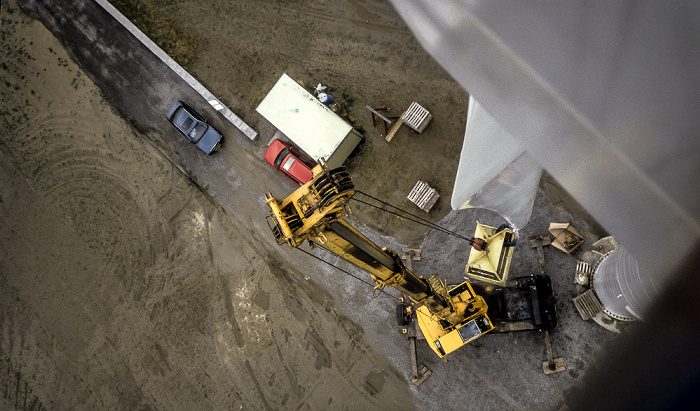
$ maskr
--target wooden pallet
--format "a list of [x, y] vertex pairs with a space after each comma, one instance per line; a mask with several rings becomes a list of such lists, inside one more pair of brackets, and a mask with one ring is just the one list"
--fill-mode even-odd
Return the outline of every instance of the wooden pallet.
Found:
[[401, 120], [410, 127], [419, 133], [422, 133], [432, 118], [432, 115], [424, 108], [417, 103], [413, 101], [410, 106], [402, 116]]
[[432, 119], [432, 115], [424, 108], [414, 101], [412, 103], [407, 110], [403, 112], [399, 119], [393, 124], [386, 137], [386, 141], [390, 142], [403, 123], [419, 133], [422, 133]]
[[439, 195], [436, 190], [430, 187], [426, 182], [418, 181], [407, 197], [407, 199], [415, 204], [424, 211], [429, 212], [438, 199]]

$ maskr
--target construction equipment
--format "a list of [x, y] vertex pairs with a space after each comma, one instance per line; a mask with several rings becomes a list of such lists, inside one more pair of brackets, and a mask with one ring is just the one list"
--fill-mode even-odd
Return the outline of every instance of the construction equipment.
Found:
[[[313, 179], [282, 200], [276, 199], [268, 192], [265, 197], [270, 210], [267, 221], [278, 243], [297, 248], [306, 240], [313, 246], [320, 246], [368, 272], [374, 281], [376, 290], [386, 287], [394, 287], [407, 296], [410, 302], [410, 312], [397, 310], [397, 317], [402, 325], [414, 319], [430, 347], [441, 358], [495, 328], [487, 313], [488, 307], [484, 298], [476, 294], [468, 280], [451, 288], [437, 275], [427, 278], [415, 274], [403, 264], [399, 255], [389, 248], [381, 248], [364, 236], [344, 219], [349, 213], [348, 202], [355, 193], [354, 184], [344, 168], [329, 169], [322, 160], [312, 171]], [[472, 246], [486, 249], [487, 245], [482, 242], [469, 240]]]
[[470, 251], [469, 259], [465, 269], [465, 274], [471, 278], [493, 284], [504, 286], [508, 279], [508, 274], [513, 253], [514, 235], [510, 228], [498, 228], [483, 225], [477, 221], [477, 225], [474, 236], [474, 240], [480, 240], [488, 247], [473, 247]]
[[[423, 364], [418, 364], [417, 346], [416, 346], [418, 338], [423, 338], [416, 326], [416, 321], [411, 321], [415, 315], [414, 308], [407, 297], [401, 297], [400, 302], [396, 307], [397, 322], [401, 327], [401, 333], [408, 338], [409, 342], [411, 365], [412, 372], [410, 380], [414, 385], [418, 386], [428, 378], [433, 372]], [[412, 261], [408, 258], [407, 262]]]
[[409, 270], [413, 271], [412, 262], [414, 260], [421, 260], [421, 248], [404, 248], [402, 252], [402, 257], [401, 255], [402, 260], [406, 260], [406, 266]]
[[501, 286], [492, 283], [480, 282], [473, 284], [473, 288], [478, 295], [484, 296], [488, 306], [487, 313], [494, 326], [494, 332], [508, 332], [530, 330], [545, 330], [555, 328], [557, 321], [554, 297], [550, 277], [538, 275], [514, 278], [507, 281]]

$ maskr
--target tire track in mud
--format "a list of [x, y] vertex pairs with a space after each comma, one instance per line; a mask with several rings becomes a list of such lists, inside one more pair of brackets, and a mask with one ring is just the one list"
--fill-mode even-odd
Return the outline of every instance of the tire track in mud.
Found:
[[123, 172], [125, 166], [138, 169], [137, 160], [140, 156], [134, 156], [134, 144], [127, 144], [119, 133], [123, 133], [125, 128], [108, 115], [99, 115], [100, 107], [103, 114], [112, 112], [102, 104], [96, 104], [91, 100], [82, 104], [91, 106], [89, 111], [57, 109], [42, 111], [26, 99], [23, 111], [30, 120], [7, 131], [18, 137], [5, 141], [15, 157], [25, 159], [18, 163], [26, 179], [37, 192], [56, 206], [76, 231], [93, 249], [106, 251], [101, 257], [108, 263], [117, 267], [118, 274], [128, 287], [139, 281], [133, 276], [142, 274], [143, 268], [153, 265], [155, 252], [164, 248], [164, 240], [158, 223], [151, 218], [150, 205], [156, 202], [145, 195], [147, 183]]
[[3, 358], [0, 362], [0, 385], [2, 392], [2, 397], [4, 401], [15, 409], [24, 411], [45, 410], [44, 405], [39, 397], [35, 393], [30, 383], [22, 373], [22, 369], [12, 362], [11, 358]]
[[[36, 378], [37, 367], [35, 361], [37, 357], [32, 350], [35, 345], [35, 340], [27, 334], [27, 330], [31, 328], [31, 321], [27, 316], [26, 306], [12, 304], [17, 298], [16, 291], [7, 285], [0, 275], [0, 408], [2, 408], [3, 401], [11, 408], [18, 410], [43, 410], [52, 404], [44, 395], [45, 391], [41, 381]], [[45, 343], [45, 339], [40, 340]]]
[[[150, 205], [155, 202], [146, 190], [148, 183], [123, 172], [130, 162], [119, 155], [133, 149], [109, 138], [111, 125], [101, 122], [99, 118], [88, 116], [78, 116], [81, 127], [77, 127], [72, 112], [59, 111], [50, 116], [38, 116], [22, 134], [21, 144], [13, 145], [12, 149], [17, 157], [23, 158], [24, 172], [34, 189], [58, 208], [80, 236], [91, 248], [106, 251], [101, 257], [109, 264], [116, 267], [121, 278], [129, 288], [140, 280], [133, 278], [134, 273], [143, 274], [143, 269], [153, 265], [156, 253], [164, 249], [164, 241], [159, 222], [154, 217]], [[104, 140], [112, 140], [109, 145], [120, 147], [115, 151], [108, 148]]]
[[[366, 344], [359, 342], [364, 332], [360, 327], [325, 303], [329, 297], [313, 289], [305, 282], [297, 283], [281, 261], [267, 255], [267, 265], [274, 276], [280, 280], [279, 286], [284, 290], [281, 294], [292, 316], [300, 323], [305, 324], [298, 336], [303, 343], [309, 363], [319, 373], [331, 372], [335, 379], [344, 381], [346, 387], [353, 387], [357, 393], [362, 393], [363, 399], [373, 406], [380, 406], [376, 396], [384, 391], [386, 381], [401, 379], [401, 376], [388, 373], [384, 370], [378, 371], [368, 368], [363, 358], [369, 348]], [[323, 338], [318, 329], [323, 325], [316, 321], [318, 309], [331, 312], [345, 335], [345, 341], [341, 343], [348, 351], [340, 356], [337, 345], [332, 352], [328, 348], [327, 336]], [[301, 400], [313, 398], [314, 392], [327, 391], [320, 381], [304, 387], [298, 384], [296, 378], [289, 378], [290, 391], [303, 393]], [[315, 304], [306, 307], [296, 294], [303, 289]], [[330, 400], [344, 402], [346, 391], [334, 393]], [[271, 332], [277, 352], [281, 357], [279, 342]], [[363, 378], [351, 378], [350, 375], [364, 374]]]
[[265, 397], [265, 394], [252, 368], [248, 359], [244, 362], [246, 370], [251, 378], [256, 388], [258, 395], [259, 395], [266, 410], [271, 410], [274, 408], [271, 408]]
[[[304, 388], [299, 384], [297, 379], [294, 373], [290, 369], [290, 367], [285, 358], [280, 347], [280, 343], [275, 335], [274, 330], [271, 330], [271, 335], [280, 361], [283, 365], [283, 368], [291, 389], [292, 394], [298, 399], [303, 398], [304, 392]], [[283, 401], [282, 405], [284, 406], [285, 402]]]
[[[164, 251], [168, 242], [167, 220], [183, 206], [166, 197], [172, 194], [176, 171], [149, 143], [133, 137], [133, 127], [114, 113], [114, 109], [105, 102], [97, 88], [82, 72], [63, 48], [53, 42], [33, 41], [32, 35], [46, 29], [42, 25], [13, 9], [3, 8], [3, 40], [0, 60], [7, 87], [0, 87], [0, 98], [3, 102], [0, 128], [5, 136], [3, 142], [17, 162], [20, 173], [37, 194], [51, 203], [85, 243], [111, 267], [127, 289], [133, 290], [143, 285], [146, 270], [154, 265], [156, 256]], [[16, 25], [29, 27], [20, 33], [14, 30]], [[31, 92], [20, 93], [24, 88]]]
[[[207, 357], [208, 276], [190, 276], [212, 259], [210, 253], [202, 256], [198, 245], [209, 243], [206, 225], [208, 207], [186, 177], [153, 144], [142, 137], [104, 101], [93, 82], [72, 83], [80, 71], [54, 39], [29, 38], [15, 41], [3, 2], [2, 51], [0, 67], [11, 75], [6, 77], [21, 90], [23, 76], [34, 77], [35, 71], [42, 90], [21, 95], [0, 83], [0, 151], [12, 160], [12, 176], [43, 202], [41, 210], [58, 219], [62, 231], [66, 225], [70, 234], [44, 244], [50, 246], [59, 243], [76, 256], [98, 256], [100, 263], [80, 274], [111, 277], [113, 270], [118, 281], [108, 281], [117, 296], [109, 303], [119, 303], [112, 316], [94, 321], [77, 321], [75, 336], [88, 353], [84, 357], [71, 345], [29, 347], [25, 352], [4, 352], [4, 338], [0, 338], [0, 392], [18, 409], [31, 409], [31, 370], [45, 378], [58, 369], [70, 378], [58, 382], [69, 390], [53, 391], [37, 382], [34, 386], [56, 402], [48, 401], [48, 406], [73, 410], [72, 404], [80, 404], [89, 409], [146, 409], [159, 402], [164, 409], [216, 409], [207, 394], [218, 393], [218, 381], [212, 381], [200, 361]], [[34, 318], [34, 328], [20, 331], [17, 341], [38, 336], [51, 338], [56, 328], [71, 321], [71, 311], [82, 313], [84, 305], [78, 303], [65, 307], [55, 304], [47, 310], [56, 312], [56, 321]], [[83, 266], [71, 265], [67, 269], [47, 267], [46, 274], [56, 278], [76, 278], [70, 272]], [[152, 341], [169, 342], [166, 356]], [[27, 367], [23, 359], [33, 358], [38, 371]], [[5, 357], [15, 361], [6, 374]], [[44, 398], [33, 403], [34, 409], [47, 403]], [[24, 55], [44, 56], [39, 63]], [[9, 318], [17, 315], [15, 308], [6, 310]], [[14, 20], [29, 19], [15, 11]], [[37, 20], [26, 23], [45, 30]], [[53, 358], [70, 357], [63, 364]], [[64, 302], [50, 290], [45, 293]], [[90, 295], [100, 305], [100, 295]], [[55, 327], [41, 328], [50, 321]], [[4, 314], [4, 309], [0, 313], [0, 330]], [[45, 223], [46, 230], [57, 230]], [[4, 116], [5, 110], [16, 115]], [[56, 68], [57, 53], [60, 65]]]
[[225, 307], [226, 321], [231, 327], [236, 345], [239, 348], [245, 348], [245, 340], [243, 337], [242, 330], [236, 318], [230, 288], [230, 284], [227, 278], [223, 275], [219, 274], [218, 278], [223, 297], [223, 303]]

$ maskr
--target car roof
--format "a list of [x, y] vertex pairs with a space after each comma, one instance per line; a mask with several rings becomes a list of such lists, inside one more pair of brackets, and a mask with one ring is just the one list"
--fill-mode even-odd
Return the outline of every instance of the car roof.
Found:
[[267, 148], [264, 154], [264, 158], [270, 165], [274, 165], [274, 162], [278, 154], [285, 148], [290, 146], [279, 139], [275, 139]]

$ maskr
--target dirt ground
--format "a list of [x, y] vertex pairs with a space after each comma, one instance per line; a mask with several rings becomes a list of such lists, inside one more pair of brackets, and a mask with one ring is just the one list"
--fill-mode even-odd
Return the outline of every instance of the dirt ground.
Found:
[[[217, 156], [205, 157], [174, 137], [160, 113], [180, 91], [153, 91], [158, 120], [139, 121], [127, 107], [130, 90], [113, 90], [92, 79], [109, 77], [110, 73], [89, 73], [40, 21], [22, 12], [17, 3], [35, 0], [5, 0], [1, 7], [0, 169], [0, 408], [31, 409], [388, 409], [434, 408], [463, 403], [462, 389], [468, 387], [475, 403], [534, 409], [537, 404], [561, 404], [561, 386], [571, 385], [588, 364], [585, 356], [598, 349], [607, 337], [595, 334], [567, 306], [565, 314], [581, 328], [562, 345], [576, 364], [555, 382], [519, 372], [516, 391], [499, 374], [514, 362], [500, 350], [502, 346], [519, 357], [518, 370], [530, 366], [538, 336], [492, 336], [487, 349], [480, 343], [450, 364], [430, 356], [433, 380], [418, 388], [407, 386], [407, 344], [393, 327], [393, 300], [374, 303], [365, 287], [325, 266], [311, 270], [275, 244], [265, 226], [263, 192], [270, 190], [280, 198], [294, 187], [262, 162], [262, 153], [276, 130], [254, 110], [283, 72], [302, 82], [309, 90], [318, 83], [327, 85], [365, 138], [346, 164], [358, 189], [435, 222], [450, 219], [450, 198], [463, 138], [468, 97], [420, 47], [387, 1], [173, 0], [141, 0], [198, 43], [197, 55], [186, 69], [260, 134], [256, 142], [228, 138]], [[421, 245], [426, 230], [383, 212], [354, 204], [355, 219], [385, 246]], [[385, 142], [383, 126], [375, 129], [365, 105], [392, 107], [389, 116], [398, 116], [414, 100], [430, 110], [434, 118], [422, 135], [403, 127], [390, 143]], [[433, 236], [423, 264], [434, 263], [457, 279], [462, 277], [463, 263], [454, 264], [441, 238]], [[417, 180], [426, 181], [442, 195], [432, 211], [426, 214], [405, 199]], [[547, 175], [541, 186], [555, 204], [572, 202]], [[567, 270], [575, 263], [560, 256]], [[471, 221], [452, 226], [474, 227]]]
[[411, 408], [405, 380], [384, 358], [376, 353], [361, 327], [335, 309], [331, 295], [311, 283], [297, 281], [304, 276], [260, 250], [265, 246], [253, 243], [236, 220], [228, 217], [150, 142], [109, 106], [94, 83], [78, 67], [53, 35], [38, 21], [23, 14], [13, 0], [2, 3], [2, 19], [0, 155], [0, 409], [324, 409]]

